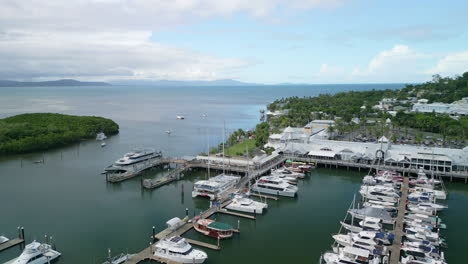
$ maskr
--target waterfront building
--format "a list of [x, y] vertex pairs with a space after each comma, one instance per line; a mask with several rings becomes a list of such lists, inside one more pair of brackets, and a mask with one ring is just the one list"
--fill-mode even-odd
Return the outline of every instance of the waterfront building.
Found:
[[361, 163], [373, 164], [377, 163], [408, 168], [422, 168], [426, 170], [434, 170], [442, 172], [461, 171], [468, 171], [468, 147], [461, 149], [444, 148], [397, 144], [393, 144], [385, 137], [380, 138], [377, 143], [364, 142], [338, 141], [321, 138], [317, 135], [310, 135], [308, 140], [300, 142], [284, 140], [280, 142], [271, 140], [265, 146], [274, 148], [280, 153], [311, 158], [321, 160], [340, 160]]

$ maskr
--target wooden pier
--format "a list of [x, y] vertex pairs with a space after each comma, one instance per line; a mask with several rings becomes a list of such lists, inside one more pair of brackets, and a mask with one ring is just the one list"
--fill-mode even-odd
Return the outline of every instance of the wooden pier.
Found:
[[190, 239], [186, 238], [184, 238], [187, 242], [193, 245], [196, 245], [201, 247], [208, 248], [214, 250], [220, 250], [221, 248], [220, 246], [195, 240]]
[[24, 243], [24, 240], [21, 238], [14, 238], [16, 239], [12, 239], [4, 243], [0, 244], [0, 252], [7, 249], [20, 244]]
[[[349, 168], [355, 168], [359, 170], [363, 169], [365, 170], [374, 169], [376, 168], [375, 164], [361, 163], [342, 160], [331, 159], [331, 160], [311, 158], [307, 157], [293, 156], [288, 156], [288, 158], [296, 161], [309, 162], [315, 162], [317, 167], [322, 166], [332, 168], [345, 168], [349, 170]], [[449, 171], [451, 172], [434, 171], [435, 174], [442, 176], [440, 177], [449, 178], [452, 182], [453, 178], [462, 180], [466, 183], [468, 183], [468, 171]], [[379, 167], [380, 170], [386, 170], [400, 172], [407, 175], [411, 174], [415, 175], [421, 170], [418, 168], [405, 167], [397, 166], [393, 166], [381, 164]], [[428, 175], [432, 175], [433, 171], [429, 170], [424, 170], [422, 171]]]
[[390, 264], [398, 264], [400, 260], [400, 246], [402, 242], [402, 238], [404, 234], [403, 226], [403, 222], [406, 211], [406, 202], [408, 194], [409, 182], [409, 177], [404, 177], [402, 189], [402, 196], [401, 196], [398, 208], [398, 215], [395, 222], [395, 226], [394, 230], [395, 238], [393, 244], [390, 248], [391, 254], [390, 260]]
[[236, 216], [253, 220], [256, 220], [256, 217], [251, 215], [244, 214], [231, 211], [229, 211], [226, 209], [221, 209], [216, 212], [219, 213], [235, 216]]

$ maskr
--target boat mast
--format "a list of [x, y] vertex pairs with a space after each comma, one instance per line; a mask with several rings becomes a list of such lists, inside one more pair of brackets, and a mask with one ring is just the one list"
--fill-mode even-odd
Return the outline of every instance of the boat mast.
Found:
[[[207, 163], [208, 161], [207, 168], [207, 176], [209, 180], [210, 178], [210, 138], [208, 132], [207, 134], [207, 139], [208, 143], [207, 141], [208, 153], [207, 151], [208, 158]], [[208, 131], [208, 129], [206, 130]]]
[[223, 143], [222, 147], [223, 153], [223, 161], [222, 159], [223, 167], [223, 175], [225, 175], [225, 120], [223, 120]]

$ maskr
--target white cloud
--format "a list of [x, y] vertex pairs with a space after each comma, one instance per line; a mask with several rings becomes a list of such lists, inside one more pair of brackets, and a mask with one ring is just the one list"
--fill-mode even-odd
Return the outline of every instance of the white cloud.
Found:
[[248, 60], [236, 58], [221, 58], [189, 50], [150, 41], [151, 32], [214, 17], [228, 17], [240, 11], [256, 17], [274, 16], [277, 12], [288, 10], [294, 12], [321, 7], [334, 7], [341, 4], [343, 0], [174, 0], [39, 0], [2, 0], [0, 7], [0, 56], [2, 60], [0, 67], [0, 78], [17, 79], [49, 79], [59, 77], [69, 77], [87, 79], [129, 79], [134, 78], [157, 79], [195, 79], [208, 80], [234, 77], [239, 69], [251, 65]]
[[0, 37], [0, 56], [3, 62], [0, 66], [0, 78], [14, 78], [25, 79], [79, 77], [90, 80], [109, 79], [188, 79], [210, 80], [231, 77], [224, 72], [249, 65], [249, 61], [229, 58], [218, 58], [188, 50], [180, 49], [158, 43], [148, 42], [151, 32], [133, 32], [57, 33], [50, 33], [12, 32]]
[[439, 74], [444, 76], [449, 75], [462, 74], [468, 71], [468, 51], [461, 51], [463, 52], [454, 53], [450, 54], [439, 60], [435, 67], [427, 71], [428, 74]]

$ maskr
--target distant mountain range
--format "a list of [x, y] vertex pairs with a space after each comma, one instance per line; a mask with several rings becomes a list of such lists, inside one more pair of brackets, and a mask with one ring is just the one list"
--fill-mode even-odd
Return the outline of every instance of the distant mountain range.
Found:
[[83, 82], [71, 79], [63, 79], [59, 80], [52, 81], [30, 82], [24, 82], [16, 81], [4, 80], [0, 80], [0, 87], [34, 87], [55, 86], [106, 86], [111, 85], [111, 84], [103, 82]]
[[223, 80], [205, 81], [199, 81], [195, 80], [191, 81], [167, 80], [124, 80], [112, 81], [111, 84], [116, 85], [128, 85], [151, 86], [208, 86], [249, 86], [262, 85], [264, 84], [251, 83], [247, 83], [234, 80], [230, 79], [221, 79]]

